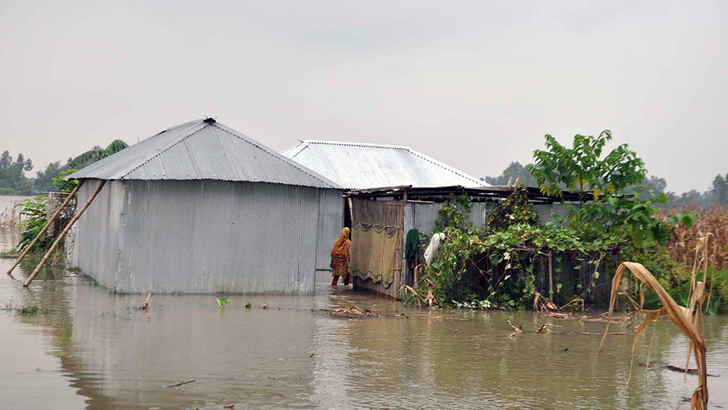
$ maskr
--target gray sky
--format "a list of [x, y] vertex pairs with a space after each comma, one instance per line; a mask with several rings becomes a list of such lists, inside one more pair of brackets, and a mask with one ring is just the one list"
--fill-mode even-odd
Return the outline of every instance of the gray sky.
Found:
[[555, 1], [530, 4], [524, 1], [263, 1], [147, 2], [125, 1], [0, 1], [0, 149], [21, 152], [34, 161], [33, 175], [51, 161], [65, 159], [118, 138], [133, 143], [179, 123], [209, 115], [279, 151], [296, 143], [296, 139], [328, 139], [408, 145], [476, 176], [497, 175], [512, 161], [529, 162], [532, 150], [542, 147], [546, 132], [569, 144], [575, 133], [592, 134], [611, 128], [617, 143], [627, 142], [646, 161], [650, 173], [667, 179], [669, 190], [707, 189], [715, 174], [728, 172], [728, 138], [722, 134], [726, 128], [728, 41], [726, 19], [728, 2], [710, 1]]

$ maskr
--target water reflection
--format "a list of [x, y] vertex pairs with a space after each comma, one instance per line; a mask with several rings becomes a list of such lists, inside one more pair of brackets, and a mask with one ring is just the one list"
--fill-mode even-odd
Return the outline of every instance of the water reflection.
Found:
[[[681, 398], [691, 394], [697, 378], [663, 370], [650, 370], [648, 384], [644, 383], [644, 368], [635, 368], [631, 384], [626, 386], [632, 337], [612, 336], [598, 365], [593, 360], [604, 324], [546, 320], [528, 312], [437, 312], [405, 310], [400, 303], [321, 284], [316, 297], [234, 296], [222, 312], [212, 296], [153, 295], [149, 311], [138, 310], [144, 295], [114, 295], [84, 279], [67, 276], [68, 272], [52, 272], [47, 279], [34, 282], [29, 290], [22, 289], [22, 283], [3, 277], [0, 281], [0, 303], [35, 304], [48, 307], [49, 313], [25, 318], [7, 313], [0, 315], [0, 357], [3, 363], [0, 385], [5, 386], [0, 402], [3, 408], [34, 408], [33, 400], [53, 400], [53, 408], [79, 408], [79, 399], [93, 409], [216, 408], [232, 403], [238, 408], [521, 408], [690, 408]], [[669, 322], [659, 324], [651, 357], [654, 362], [684, 366], [687, 342]], [[723, 375], [728, 365], [727, 317], [708, 317], [705, 324], [711, 374]], [[310, 310], [324, 308], [347, 308], [354, 305], [382, 312], [407, 312], [409, 319], [336, 320]], [[728, 406], [725, 378], [709, 378], [712, 405]], [[544, 322], [552, 323], [554, 332], [542, 336], [530, 333]], [[524, 334], [512, 339], [506, 319], [523, 326]], [[643, 361], [651, 333], [649, 329], [636, 354]], [[164, 387], [187, 379], [197, 381], [174, 389]], [[614, 332], [632, 332], [620, 324]], [[42, 372], [35, 372], [36, 361], [41, 360]], [[0, 267], [6, 269], [10, 261], [4, 260]], [[466, 320], [442, 320], [443, 316]], [[248, 299], [254, 308], [244, 308]]]

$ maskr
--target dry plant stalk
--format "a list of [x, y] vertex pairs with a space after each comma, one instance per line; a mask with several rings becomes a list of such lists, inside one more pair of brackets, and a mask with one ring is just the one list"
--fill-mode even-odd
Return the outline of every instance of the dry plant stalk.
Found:
[[[728, 207], [714, 207], [706, 210], [690, 209], [697, 214], [697, 220], [689, 229], [683, 223], [676, 226], [668, 243], [668, 251], [671, 259], [683, 263], [687, 266], [691, 266], [695, 264], [695, 258], [699, 256], [693, 251], [698, 247], [698, 243], [703, 236], [703, 232], [711, 232], [718, 245], [717, 252], [713, 257], [711, 264], [717, 268], [722, 269], [728, 268], [728, 254], [723, 250], [728, 242]], [[665, 221], [667, 218], [667, 214], [661, 213], [660, 217]], [[679, 211], [689, 210], [687, 209], [681, 209]]]
[[[715, 268], [717, 264], [718, 252], [718, 246], [716, 237], [712, 233], [708, 233], [703, 237], [697, 240], [695, 247], [695, 255], [691, 277], [691, 285], [689, 295], [689, 301], [696, 284], [696, 274], [702, 267], [703, 271], [703, 284], [707, 283], [707, 277], [709, 265], [715, 267], [711, 271], [711, 276], [710, 289], [707, 300], [706, 309], [710, 306], [710, 302], [712, 295], [713, 285], [715, 272]], [[711, 238], [713, 241], [712, 256], [711, 254], [709, 244]]]
[[632, 314], [643, 314], [647, 316], [636, 330], [632, 350], [632, 360], [630, 368], [630, 379], [635, 347], [642, 332], [648, 324], [656, 320], [661, 316], [668, 316], [683, 332], [690, 340], [690, 346], [696, 361], [699, 379], [699, 384], [691, 397], [691, 409], [706, 410], [709, 397], [707, 385], [706, 350], [703, 336], [702, 305], [705, 299], [705, 287], [704, 282], [696, 282], [689, 301], [688, 308], [678, 305], [646, 268], [639, 263], [623, 262], [619, 266], [613, 279], [607, 325], [600, 344], [597, 360], [603, 348], [612, 318], [622, 278], [627, 270], [656, 293], [663, 307], [656, 310], [641, 310], [644, 299], [643, 293], [641, 292], [641, 302], [638, 311]]

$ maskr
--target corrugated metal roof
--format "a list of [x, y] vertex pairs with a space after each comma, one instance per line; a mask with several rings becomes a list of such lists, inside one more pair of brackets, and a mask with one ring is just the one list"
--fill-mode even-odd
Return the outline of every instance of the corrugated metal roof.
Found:
[[402, 146], [356, 143], [329, 141], [304, 140], [297, 145], [284, 151], [283, 155], [315, 171], [347, 189], [362, 189], [393, 186], [410, 185], [416, 187], [463, 186], [468, 187], [491, 186], [485, 182], [416, 151], [408, 147]]
[[296, 162], [291, 160], [254, 140], [211, 119], [193, 121], [171, 128], [131, 146], [111, 156], [93, 164], [67, 177], [69, 179], [140, 180], [213, 180], [263, 182], [323, 188], [338, 188], [335, 183]]

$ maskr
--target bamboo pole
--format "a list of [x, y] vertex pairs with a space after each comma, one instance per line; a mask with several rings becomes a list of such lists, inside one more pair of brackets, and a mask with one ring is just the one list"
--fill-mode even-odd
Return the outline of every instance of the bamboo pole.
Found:
[[148, 308], [149, 303], [152, 293], [153, 292], [149, 292], [147, 296], [146, 300], [142, 305], [142, 310], [147, 310]]
[[348, 201], [350, 213], [350, 217], [352, 225], [352, 228], [354, 223], [353, 212], [353, 202], [351, 198], [349, 196]]
[[552, 251], [549, 251], [548, 257], [549, 269], [549, 300], [552, 304], [553, 302], [553, 273], [552, 265], [553, 267], [552, 260]]
[[60, 214], [63, 209], [70, 201], [77, 192], [84, 181], [79, 181], [79, 183], [72, 191], [58, 208], [56, 211], [37, 235], [21, 254], [17, 260], [11, 268], [7, 272], [7, 274], [12, 276], [12, 272], [19, 264], [22, 260], [30, 251], [35, 244], [39, 239], [49, 228], [51, 224]]
[[47, 261], [53, 252], [58, 246], [65, 235], [86, 210], [107, 182], [103, 179], [100, 184], [93, 193], [89, 199], [76, 215], [71, 220], [61, 233], [59, 235], [56, 240], [24, 284], [23, 287], [28, 287], [38, 273]]

